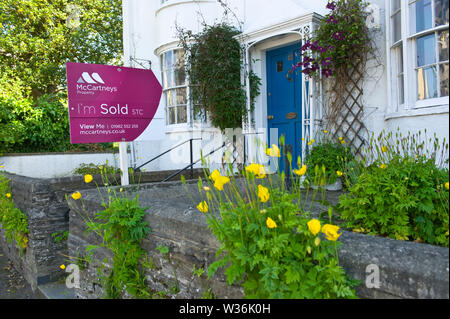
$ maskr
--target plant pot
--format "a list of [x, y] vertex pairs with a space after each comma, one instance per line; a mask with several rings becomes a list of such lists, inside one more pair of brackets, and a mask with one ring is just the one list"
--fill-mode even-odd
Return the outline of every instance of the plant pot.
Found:
[[[326, 190], [331, 191], [338, 191], [342, 190], [342, 182], [340, 178], [337, 178], [336, 182], [332, 184], [327, 184], [325, 187]], [[312, 184], [311, 187], [313, 189], [317, 189], [320, 187], [317, 185]]]

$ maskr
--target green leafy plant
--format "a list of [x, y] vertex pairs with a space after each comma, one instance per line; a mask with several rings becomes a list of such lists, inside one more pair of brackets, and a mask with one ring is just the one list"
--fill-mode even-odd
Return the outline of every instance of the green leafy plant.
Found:
[[403, 136], [398, 130], [395, 134], [383, 132], [376, 138], [372, 137], [365, 151], [365, 155], [362, 161], [366, 166], [362, 170], [356, 182], [349, 189], [349, 193], [341, 196], [338, 207], [342, 219], [346, 221], [346, 226], [360, 232], [380, 235], [403, 240], [412, 240], [449, 247], [449, 219], [448, 168], [438, 166], [449, 161], [446, 152], [449, 146], [445, 142], [441, 144], [438, 140], [420, 139], [420, 133]]
[[100, 165], [92, 163], [87, 164], [83, 163], [78, 166], [73, 172], [73, 174], [80, 175], [84, 175], [88, 174], [95, 175], [112, 175], [120, 173], [120, 169], [110, 165], [108, 165], [108, 161], [105, 162], [107, 163]]
[[56, 232], [51, 234], [51, 236], [56, 243], [59, 243], [67, 241], [69, 233], [69, 232], [67, 229], [66, 231]]
[[[108, 203], [103, 205], [105, 210], [97, 213], [95, 219], [102, 222], [90, 221], [87, 222], [88, 232], [93, 232], [99, 236], [102, 240], [101, 246], [110, 250], [113, 254], [112, 267], [108, 274], [101, 274], [103, 280], [106, 294], [105, 297], [115, 299], [122, 298], [125, 292], [137, 298], [147, 298], [151, 296], [145, 277], [143, 264], [148, 263], [146, 252], [140, 247], [142, 241], [150, 231], [149, 227], [143, 219], [145, 215], [146, 208], [140, 207], [138, 197], [130, 199], [124, 196], [114, 198]], [[86, 249], [88, 253], [98, 247], [96, 246], [91, 246]]]
[[15, 241], [17, 248], [24, 249], [28, 246], [28, 236], [29, 232], [27, 220], [27, 216], [15, 207], [12, 197], [11, 191], [8, 184], [9, 180], [4, 175], [0, 174], [0, 223], [2, 228], [5, 232], [5, 236], [9, 244]]
[[[205, 215], [208, 225], [222, 245], [216, 254], [217, 260], [208, 267], [209, 278], [215, 274], [219, 268], [224, 268], [228, 284], [241, 283], [244, 289], [246, 298], [355, 298], [355, 293], [353, 288], [357, 283], [348, 278], [338, 262], [337, 251], [340, 244], [337, 240], [339, 227], [330, 224], [310, 217], [305, 197], [302, 198], [302, 188], [308, 185], [302, 185], [299, 178], [294, 178], [290, 190], [286, 188], [284, 173], [277, 175], [267, 175], [263, 165], [252, 163], [241, 172], [240, 178], [236, 177], [231, 166], [228, 167], [226, 175], [222, 175], [218, 170], [213, 171], [204, 182], [200, 177], [198, 186], [202, 200], [196, 208]], [[296, 170], [293, 174], [304, 175], [306, 171]], [[272, 156], [277, 156], [278, 151], [271, 151]]]
[[357, 57], [361, 58], [364, 54], [372, 50], [371, 41], [366, 24], [368, 14], [365, 10], [368, 4], [365, 0], [338, 0], [328, 2], [326, 7], [331, 11], [324, 16], [318, 28], [312, 36], [306, 41], [301, 49], [301, 53], [304, 59], [295, 67], [302, 67], [302, 72], [311, 76], [320, 76], [321, 73], [324, 77], [333, 76], [338, 77], [341, 73], [343, 69], [351, 67], [351, 60]]
[[348, 163], [352, 161], [354, 158], [351, 148], [340, 142], [331, 140], [325, 133], [319, 142], [311, 143], [312, 147], [306, 156], [305, 161], [306, 165], [311, 168], [308, 173], [311, 180], [315, 180], [315, 174], [316, 170], [311, 169], [317, 167], [316, 166], [320, 168], [325, 167], [326, 171], [325, 177], [328, 184], [333, 184], [340, 175], [338, 172], [343, 173], [347, 168]]
[[[198, 34], [178, 28], [178, 37], [187, 57], [186, 66], [191, 85], [191, 97], [194, 105], [200, 105], [200, 108], [196, 108], [197, 112], [207, 111], [213, 125], [221, 129], [242, 127], [242, 123], [247, 120], [246, 92], [242, 83], [241, 74], [243, 66], [240, 42], [234, 37], [241, 32], [234, 27], [225, 23], [211, 25], [203, 24], [203, 30]], [[245, 75], [249, 77], [251, 90], [250, 95], [251, 110], [253, 110], [255, 98], [260, 94], [261, 79], [252, 72]]]
[[55, 1], [45, 0], [33, 0], [27, 1], [5, 0], [0, 2], [0, 46], [1, 50], [0, 59], [1, 68], [0, 74], [13, 74], [27, 85], [27, 91], [36, 101], [38, 97], [47, 94], [56, 94], [66, 87], [66, 72], [65, 67], [66, 61], [105, 64], [114, 64], [118, 62], [122, 49], [122, 10], [121, 1], [113, 0], [80, 0], [75, 2], [68, 0]]

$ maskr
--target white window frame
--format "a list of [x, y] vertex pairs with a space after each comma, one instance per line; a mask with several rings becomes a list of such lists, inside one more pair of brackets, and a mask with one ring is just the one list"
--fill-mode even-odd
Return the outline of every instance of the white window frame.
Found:
[[[190, 126], [191, 121], [191, 117], [190, 113], [191, 113], [190, 101], [189, 82], [188, 83], [187, 71], [185, 74], [185, 83], [182, 85], [177, 85], [165, 87], [164, 80], [165, 62], [163, 57], [167, 53], [172, 51], [172, 55], [176, 50], [184, 50], [181, 48], [175, 47], [177, 48], [172, 48], [164, 51], [160, 53], [161, 69], [161, 77], [163, 89], [163, 96], [164, 100], [166, 121], [165, 122], [167, 128], [181, 128], [185, 129], [186, 127]], [[186, 89], [186, 122], [176, 123], [170, 124], [170, 119], [169, 106], [167, 105], [166, 92], [170, 90], [174, 90], [184, 88]], [[178, 106], [180, 105], [175, 105], [175, 114], [176, 122], [178, 119]], [[173, 72], [173, 69], [170, 71]]]
[[[449, 105], [448, 96], [439, 97], [420, 100], [417, 99], [418, 91], [417, 93], [416, 58], [416, 39], [421, 36], [434, 33], [436, 34], [440, 31], [449, 30], [449, 24], [434, 27], [435, 16], [435, 12], [434, 8], [435, 0], [431, 0], [432, 12], [432, 28], [413, 34], [411, 34], [410, 5], [416, 1], [412, 0], [400, 0], [401, 20], [401, 39], [395, 43], [392, 43], [393, 37], [393, 27], [391, 17], [393, 16], [392, 9], [392, 0], [386, 0], [386, 48], [388, 60], [387, 62], [388, 74], [388, 91], [390, 111], [394, 113], [417, 109]], [[396, 82], [398, 73], [397, 63], [393, 54], [394, 48], [403, 45], [403, 70], [404, 84], [403, 88], [404, 100], [404, 104], [398, 104], [398, 93], [394, 94], [392, 90], [398, 90]], [[440, 62], [438, 55], [439, 51], [437, 46], [435, 50], [436, 57], [436, 61], [433, 65], [437, 65], [437, 88], [440, 96], [439, 67]]]
[[[206, 121], [202, 120], [198, 120], [194, 118], [194, 114], [193, 103], [191, 99], [190, 81], [188, 72], [185, 69], [185, 84], [183, 85], [164, 87], [164, 68], [165, 68], [163, 56], [170, 51], [174, 52], [178, 50], [184, 50], [179, 47], [172, 47], [172, 48], [162, 51], [159, 55], [161, 67], [161, 77], [163, 89], [163, 98], [165, 110], [165, 126], [168, 131], [177, 131], [179, 130], [184, 131], [187, 129], [198, 127], [211, 127], [210, 119], [207, 113], [206, 116]], [[169, 107], [166, 100], [165, 93], [169, 90], [179, 89], [177, 88], [186, 88], [186, 115], [186, 122], [170, 124], [170, 118]], [[175, 116], [177, 119], [177, 106], [175, 106], [176, 110]]]

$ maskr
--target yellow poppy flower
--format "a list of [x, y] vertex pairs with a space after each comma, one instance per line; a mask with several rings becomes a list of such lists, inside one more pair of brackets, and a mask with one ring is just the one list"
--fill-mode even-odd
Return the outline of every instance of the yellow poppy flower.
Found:
[[71, 195], [74, 200], [77, 200], [81, 198], [81, 194], [80, 192], [76, 192]]
[[329, 132], [326, 130], [322, 131], [326, 134]]
[[384, 164], [381, 164], [380, 167], [381, 169], [385, 169], [388, 167]]
[[216, 169], [217, 170], [214, 170], [210, 176], [210, 179], [214, 181], [216, 181], [217, 178], [221, 176], [220, 172]]
[[341, 227], [329, 224], [325, 224], [322, 228], [322, 232], [326, 235], [327, 240], [334, 241], [335, 241], [340, 237], [338, 236], [342, 235], [337, 233], [340, 228]]
[[445, 187], [448, 191], [449, 189], [449, 182], [446, 182], [445, 185]]
[[210, 187], [204, 186], [203, 185], [203, 189], [207, 192], [210, 191]]
[[197, 206], [197, 208], [200, 212], [204, 213], [207, 213], [208, 211], [208, 206], [206, 202], [204, 201], [200, 202]]
[[339, 171], [336, 171], [337, 176], [340, 177], [343, 175], [343, 172], [342, 172], [338, 170]]
[[273, 229], [271, 228], [276, 228], [277, 226], [276, 222], [272, 219], [269, 216], [266, 221], [266, 224], [268, 228]]
[[294, 174], [301, 176], [305, 175], [307, 168], [307, 167], [308, 166], [304, 165], [299, 169], [295, 169], [293, 170]]
[[252, 163], [245, 168], [245, 170], [254, 174], [256, 178], [261, 179], [265, 177], [266, 175], [266, 171], [264, 166], [260, 164], [258, 164]]
[[337, 138], [341, 141], [344, 139], [341, 137]]
[[93, 176], [89, 174], [86, 174], [84, 177], [85, 183], [89, 183], [92, 182], [93, 178]]
[[386, 146], [382, 146], [384, 147], [381, 147], [381, 149], [383, 153], [387, 151], [387, 147]]
[[266, 149], [266, 153], [268, 156], [275, 157], [281, 157], [280, 153], [280, 149], [276, 146], [278, 145], [272, 144], [272, 148], [270, 148]]
[[315, 219], [311, 219], [313, 220], [308, 221], [307, 226], [308, 224], [308, 228], [314, 236], [318, 233], [319, 233], [321, 229], [321, 225], [319, 220]]
[[1, 165], [0, 168], [3, 169], [4, 167], [4, 165]]
[[6, 193], [6, 197], [9, 198], [11, 198], [12, 194], [11, 196], [11, 193]]
[[223, 189], [223, 186], [229, 182], [231, 180], [227, 177], [223, 176], [220, 176], [215, 179], [214, 187], [215, 187], [220, 191], [224, 190]]
[[258, 185], [258, 189], [257, 193], [258, 197], [261, 201], [262, 202], [267, 202], [269, 200], [270, 196], [269, 192], [267, 188], [261, 185]]
[[64, 270], [66, 267], [63, 263], [60, 267], [60, 268]]

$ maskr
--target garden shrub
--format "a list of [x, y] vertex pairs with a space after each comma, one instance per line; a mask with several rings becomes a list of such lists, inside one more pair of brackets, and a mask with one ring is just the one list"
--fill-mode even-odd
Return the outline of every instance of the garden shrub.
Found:
[[399, 156], [388, 163], [385, 168], [374, 166], [362, 173], [357, 183], [351, 187], [348, 195], [341, 196], [339, 205], [342, 216], [348, 227], [359, 229], [370, 234], [377, 234], [398, 239], [422, 240], [428, 243], [448, 246], [448, 192], [446, 200], [441, 193], [445, 191], [444, 183], [448, 180], [448, 170], [436, 168], [432, 161], [416, 160]]
[[[380, 235], [403, 240], [414, 240], [449, 247], [449, 214], [448, 169], [436, 167], [435, 159], [423, 156], [395, 155], [391, 154], [388, 161], [382, 162], [376, 161], [363, 170], [357, 182], [349, 188], [349, 193], [341, 196], [338, 207], [346, 226], [358, 231], [374, 235]], [[380, 153], [387, 153], [387, 149], [383, 149]]]
[[2, 228], [5, 232], [5, 236], [9, 244], [15, 241], [17, 247], [23, 249], [27, 247], [28, 242], [28, 238], [27, 234], [29, 233], [27, 221], [27, 216], [23, 213], [17, 208], [16, 208], [12, 199], [12, 195], [8, 183], [9, 181], [4, 175], [0, 174], [0, 223]]
[[[330, 184], [335, 183], [338, 176], [337, 172], [343, 172], [347, 169], [347, 164], [355, 158], [350, 147], [349, 147], [339, 141], [333, 141], [324, 135], [320, 142], [316, 143], [311, 143], [312, 149], [307, 154], [305, 159], [306, 165], [310, 168], [315, 168], [317, 165], [320, 169], [323, 165], [326, 169], [326, 182]], [[309, 169], [308, 174], [311, 180], [315, 179], [315, 169]]]

